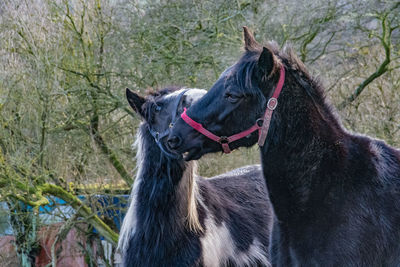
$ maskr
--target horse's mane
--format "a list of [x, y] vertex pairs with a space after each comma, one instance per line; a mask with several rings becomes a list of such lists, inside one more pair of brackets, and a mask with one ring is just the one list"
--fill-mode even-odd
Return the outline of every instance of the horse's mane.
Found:
[[[178, 188], [186, 191], [187, 193], [186, 197], [187, 201], [187, 213], [186, 218], [187, 224], [190, 230], [194, 232], [202, 232], [203, 230], [199, 220], [197, 208], [197, 203], [200, 196], [198, 189], [197, 181], [198, 177], [197, 172], [197, 163], [192, 161], [190, 162], [185, 162], [186, 169], [181, 180], [182, 181], [188, 181], [184, 184], [188, 187], [186, 188]], [[182, 89], [182, 87], [178, 86], [171, 86], [155, 91], [148, 91], [148, 98], [149, 102], [156, 102], [160, 99], [169, 94]]]
[[[186, 221], [188, 226], [191, 231], [198, 233], [202, 232], [203, 230], [199, 220], [197, 209], [197, 203], [200, 196], [198, 190], [197, 179], [199, 179], [197, 175], [197, 166], [196, 162], [185, 162], [186, 169], [181, 180], [183, 181], [187, 181], [184, 188], [177, 188], [177, 190], [186, 190], [185, 198], [187, 201]], [[130, 197], [130, 203], [136, 198], [143, 174], [142, 169], [144, 158], [145, 149], [144, 142], [146, 142], [146, 135], [145, 131], [148, 131], [148, 128], [143, 126], [150, 118], [146, 116], [146, 121], [143, 122], [136, 135], [135, 141], [132, 146], [133, 150], [137, 150], [136, 157], [136, 175]], [[121, 229], [118, 248], [123, 251], [127, 248], [129, 240], [136, 228], [135, 211], [137, 203], [131, 203], [128, 209], [126, 216], [133, 219], [129, 220], [124, 220], [124, 225]], [[181, 89], [183, 87], [171, 86], [159, 90], [147, 89], [147, 100], [143, 107], [146, 114], [150, 114], [151, 104], [156, 102], [164, 96]]]
[[[185, 162], [186, 169], [181, 180], [182, 181], [186, 181], [187, 188], [178, 188], [187, 192], [187, 216], [186, 218], [189, 229], [194, 232], [202, 232], [203, 229], [199, 221], [197, 209], [197, 200], [200, 196], [198, 192], [198, 188], [196, 180], [198, 176], [197, 173], [197, 166], [196, 162]], [[159, 90], [148, 90], [148, 97], [147, 108], [151, 108], [151, 103], [157, 102], [160, 99], [169, 94], [182, 89], [182, 87], [178, 86], [169, 86]]]

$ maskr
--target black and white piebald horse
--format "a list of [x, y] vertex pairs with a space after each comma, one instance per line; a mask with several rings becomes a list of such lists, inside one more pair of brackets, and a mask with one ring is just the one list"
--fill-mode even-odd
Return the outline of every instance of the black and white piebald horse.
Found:
[[181, 156], [169, 152], [166, 148], [164, 142], [175, 119], [183, 110], [207, 92], [203, 90], [193, 89], [166, 88], [144, 98], [127, 89], [127, 98], [131, 106], [142, 118], [143, 122], [138, 130], [136, 142], [138, 168], [131, 195], [130, 205], [120, 233], [119, 248], [123, 256], [124, 266], [137, 267], [169, 266], [173, 267], [184, 266], [270, 266], [269, 255], [270, 234], [272, 227], [272, 212], [264, 179], [259, 165], [243, 167], [216, 177], [207, 179], [196, 176], [196, 162], [185, 162]]
[[280, 266], [400, 266], [400, 151], [376, 139], [350, 133], [344, 129], [325, 99], [322, 87], [308, 73], [305, 67], [290, 48], [280, 50], [272, 43], [264, 47], [258, 44], [251, 33], [244, 28], [245, 51], [239, 61], [223, 73], [206, 95], [188, 109], [175, 124], [167, 144], [180, 153], [189, 152], [186, 159], [197, 159], [206, 153], [232, 150], [239, 147], [252, 146], [257, 142], [260, 146], [263, 171], [276, 217], [273, 232], [274, 247], [276, 251], [273, 262]]

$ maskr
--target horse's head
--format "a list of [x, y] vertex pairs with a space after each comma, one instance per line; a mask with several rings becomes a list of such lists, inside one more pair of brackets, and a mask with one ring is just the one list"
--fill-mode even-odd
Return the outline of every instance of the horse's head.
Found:
[[133, 110], [141, 116], [148, 130], [153, 136], [156, 142], [164, 153], [171, 157], [175, 157], [177, 155], [167, 150], [164, 142], [178, 115], [182, 113], [183, 109], [187, 108], [204, 95], [207, 91], [200, 89], [170, 88], [165, 88], [154, 93], [150, 93], [145, 98], [133, 92], [127, 88], [126, 91], [126, 96], [129, 103]]
[[[244, 31], [245, 51], [239, 61], [224, 71], [206, 95], [187, 110], [187, 114], [192, 120], [201, 124], [205, 129], [219, 137], [230, 136], [244, 131], [255, 125], [256, 121], [263, 116], [266, 109], [267, 101], [277, 83], [281, 63], [276, 55], [277, 52], [271, 47], [264, 47], [258, 44], [245, 26]], [[168, 145], [179, 153], [189, 152], [185, 160], [199, 159], [205, 153], [221, 151], [222, 147], [220, 143], [214, 141], [200, 133], [190, 126], [181, 117], [175, 124], [168, 140]], [[252, 133], [229, 144], [229, 149], [233, 149], [243, 146], [252, 146], [257, 142], [258, 136], [258, 131], [253, 131]]]

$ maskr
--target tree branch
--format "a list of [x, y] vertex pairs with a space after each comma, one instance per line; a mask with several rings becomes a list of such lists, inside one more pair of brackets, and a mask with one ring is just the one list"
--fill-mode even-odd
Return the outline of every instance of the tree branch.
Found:
[[[22, 182], [23, 178], [14, 171], [6, 162], [2, 151], [0, 148], [0, 188], [10, 191], [5, 197], [17, 199], [34, 208], [49, 204], [48, 199], [42, 195], [50, 195], [58, 197], [67, 202], [71, 207], [75, 209], [78, 215], [86, 220], [90, 224], [107, 240], [114, 245], [116, 245], [118, 241], [118, 234], [116, 233], [95, 214], [90, 208], [83, 204], [79, 198], [63, 189], [62, 187], [53, 184], [45, 183], [36, 185]], [[33, 195], [36, 200], [31, 200]], [[16, 188], [18, 192], [14, 192]]]
[[390, 26], [388, 22], [388, 16], [389, 12], [388, 12], [381, 16], [380, 15], [382, 31], [382, 35], [378, 39], [380, 40], [385, 52], [385, 59], [380, 65], [377, 70], [364, 80], [354, 91], [349, 97], [339, 104], [338, 109], [342, 109], [355, 100], [371, 82], [378, 78], [384, 74], [388, 71], [388, 66], [391, 61], [390, 56], [391, 58], [391, 35]]

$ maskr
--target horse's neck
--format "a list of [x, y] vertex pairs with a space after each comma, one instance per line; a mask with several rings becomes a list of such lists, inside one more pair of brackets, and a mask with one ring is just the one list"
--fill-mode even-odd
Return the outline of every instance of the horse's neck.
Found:
[[[283, 219], [294, 214], [299, 214], [307, 208], [309, 201], [318, 199], [315, 193], [318, 189], [322, 193], [329, 186], [331, 181], [318, 182], [317, 179], [323, 179], [324, 172], [333, 172], [337, 170], [337, 159], [341, 152], [341, 141], [346, 135], [322, 99], [313, 99], [304, 92], [304, 88], [297, 88], [289, 88], [287, 92], [283, 92], [279, 100], [278, 114], [274, 114], [276, 118], [271, 126], [271, 132], [261, 153], [264, 175], [266, 179], [270, 196], [279, 219]], [[318, 188], [314, 186], [318, 184]]]
[[[141, 180], [137, 193], [137, 215], [139, 224], [143, 223], [151, 227], [162, 224], [162, 227], [177, 227], [184, 223], [186, 219], [190, 203], [190, 199], [193, 188], [193, 164], [184, 162], [183, 160], [169, 159], [164, 156], [152, 137], [146, 130], [142, 135], [143, 146], [141, 150], [142, 155], [140, 173], [137, 178]], [[156, 224], [151, 223], [156, 220]]]

